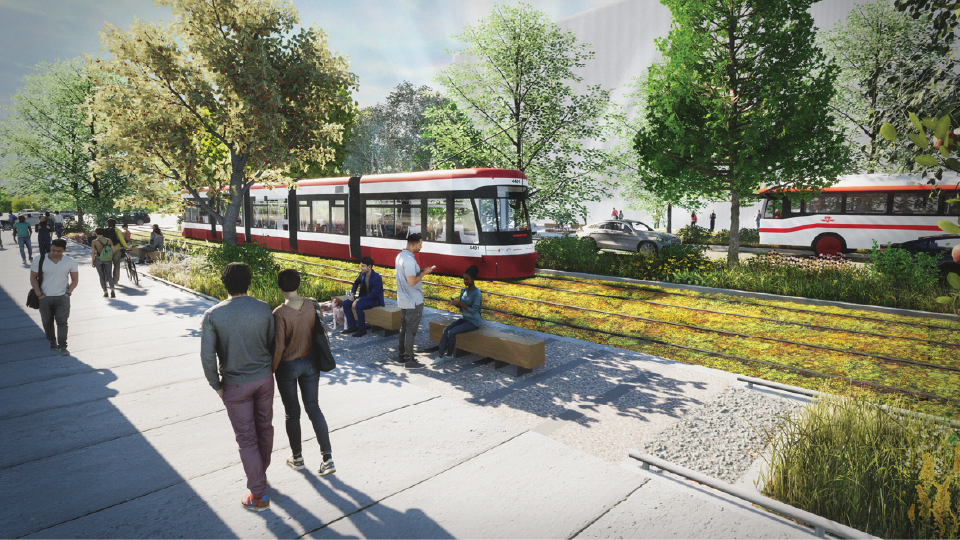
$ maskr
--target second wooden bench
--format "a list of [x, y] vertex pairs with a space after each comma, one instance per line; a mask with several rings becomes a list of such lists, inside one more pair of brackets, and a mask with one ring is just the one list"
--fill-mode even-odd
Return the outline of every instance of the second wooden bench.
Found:
[[[545, 345], [544, 340], [502, 332], [486, 326], [477, 330], [456, 335], [456, 345], [455, 356], [461, 356], [466, 353], [473, 353], [481, 355], [493, 361], [495, 369], [515, 376], [519, 376], [530, 372], [536, 367], [544, 365], [545, 357]], [[439, 342], [446, 327], [454, 321], [448, 320], [430, 322], [430, 341]]]

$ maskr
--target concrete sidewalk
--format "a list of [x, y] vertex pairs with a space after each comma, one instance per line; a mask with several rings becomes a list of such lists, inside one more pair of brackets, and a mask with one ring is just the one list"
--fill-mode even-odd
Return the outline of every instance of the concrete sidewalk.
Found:
[[[37, 311], [24, 307], [29, 274], [15, 249], [0, 250], [0, 463], [0, 491], [8, 498], [0, 517], [0, 537], [207, 538], [236, 537], [507, 538], [632, 537], [806, 537], [813, 531], [668, 475], [643, 473], [618, 449], [608, 460], [558, 441], [555, 435], [578, 426], [563, 423], [566, 413], [516, 416], [523, 406], [509, 400], [531, 399], [556, 366], [515, 381], [505, 379], [466, 394], [463, 380], [490, 366], [465, 370], [406, 372], [396, 366], [370, 366], [370, 357], [394, 355], [395, 339], [368, 341], [362, 348], [342, 349], [349, 341], [338, 336], [333, 339], [340, 366], [321, 380], [321, 406], [329, 423], [338, 473], [319, 477], [320, 451], [313, 438], [303, 446], [307, 470], [294, 472], [283, 464], [289, 453], [279, 395], [274, 408], [276, 432], [272, 466], [268, 470], [271, 511], [252, 514], [238, 504], [247, 489], [236, 446], [222, 403], [204, 379], [199, 359], [199, 319], [210, 303], [146, 278], [134, 288], [122, 276], [116, 299], [103, 299], [88, 251], [71, 243], [67, 253], [81, 263], [80, 284], [72, 299], [68, 357], [49, 352]], [[563, 379], [607, 367], [595, 359], [609, 353], [606, 347], [584, 342], [566, 342], [570, 357]], [[721, 391], [729, 378], [683, 371], [710, 383], [695, 382], [689, 392], [703, 392], [702, 400]], [[679, 367], [662, 359], [645, 364], [645, 380], [654, 386]], [[679, 416], [647, 407], [643, 421], [662, 417], [673, 423]], [[632, 387], [614, 386], [607, 402], [622, 398]], [[304, 437], [313, 435], [305, 420]], [[366, 363], [350, 358], [366, 354]]]

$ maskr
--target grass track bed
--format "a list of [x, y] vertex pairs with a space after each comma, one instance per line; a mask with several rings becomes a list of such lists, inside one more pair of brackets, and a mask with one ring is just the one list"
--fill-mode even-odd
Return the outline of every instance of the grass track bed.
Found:
[[[960, 372], [886, 361], [861, 354], [886, 356], [960, 369], [960, 323], [820, 306], [808, 310], [791, 303], [668, 290], [652, 286], [539, 275], [525, 280], [477, 282], [484, 294], [485, 318], [524, 328], [601, 343], [684, 362], [829, 392], [864, 395], [887, 403], [895, 398], [885, 391], [850, 386], [844, 381], [806, 374], [789, 369], [803, 370], [952, 399], [960, 399]], [[357, 271], [356, 263], [280, 252], [275, 255], [282, 266], [297, 260], [309, 272], [351, 282]], [[424, 283], [426, 295], [436, 298], [451, 298], [463, 283], [457, 276], [431, 276]], [[913, 409], [936, 414], [957, 411], [956, 402], [921, 399], [905, 393], [905, 404]], [[179, 237], [172, 244], [188, 248], [213, 244]], [[379, 266], [377, 270], [393, 286], [393, 268]], [[427, 305], [450, 311], [450, 303], [427, 299]], [[695, 329], [630, 318], [639, 317], [702, 328]], [[804, 345], [768, 341], [761, 338], [795, 341]], [[809, 346], [829, 346], [837, 351], [818, 349]], [[497, 294], [522, 297], [528, 300], [506, 298]], [[741, 360], [710, 353], [723, 354], [745, 358]], [[822, 327], [814, 329], [788, 322]], [[623, 334], [630, 337], [614, 336], [600, 332]], [[586, 309], [600, 310], [611, 314], [590, 312]], [[568, 306], [553, 306], [542, 302], [551, 302]], [[762, 361], [783, 366], [762, 365]]]

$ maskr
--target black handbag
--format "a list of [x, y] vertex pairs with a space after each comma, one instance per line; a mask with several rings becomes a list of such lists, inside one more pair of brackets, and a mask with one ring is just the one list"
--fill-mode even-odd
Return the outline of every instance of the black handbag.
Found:
[[[39, 297], [31, 285], [26, 303], [26, 306], [33, 309], [39, 309], [40, 304]], [[38, 286], [42, 285], [43, 275], [42, 270], [45, 254], [41, 254], [39, 263], [37, 280]]]
[[319, 306], [315, 303], [315, 323], [313, 333], [313, 344], [312, 359], [315, 366], [319, 371], [328, 372], [336, 368], [336, 362], [330, 347], [324, 326], [318, 310]]

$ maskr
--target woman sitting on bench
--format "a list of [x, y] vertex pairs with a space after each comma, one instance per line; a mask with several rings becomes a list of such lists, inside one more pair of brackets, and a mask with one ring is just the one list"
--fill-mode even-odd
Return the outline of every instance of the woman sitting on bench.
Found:
[[457, 334], [478, 330], [482, 324], [481, 310], [482, 306], [482, 295], [480, 290], [475, 287], [475, 280], [480, 270], [476, 265], [472, 265], [462, 274], [465, 287], [461, 290], [459, 298], [451, 299], [452, 304], [461, 310], [462, 317], [445, 328], [441, 337], [439, 350], [440, 356], [432, 362], [432, 365], [439, 365], [454, 359], [455, 344]]

